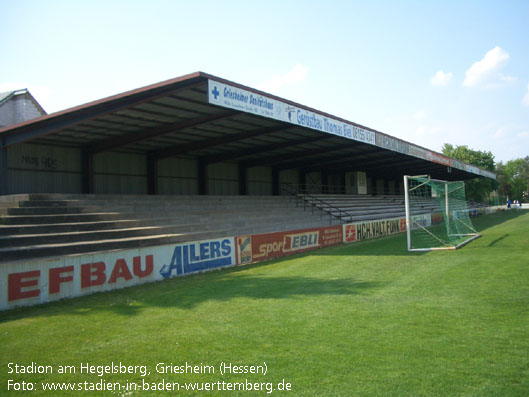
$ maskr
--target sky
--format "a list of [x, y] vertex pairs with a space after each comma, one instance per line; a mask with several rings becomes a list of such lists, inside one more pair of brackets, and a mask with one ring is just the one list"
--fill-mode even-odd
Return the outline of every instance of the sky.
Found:
[[197, 71], [201, 71], [279, 96], [394, 136], [441, 153], [443, 144], [465, 145], [472, 149], [492, 152], [497, 162], [529, 156], [529, 1], [499, 0], [338, 1], [334, 0], [275, 1], [131, 0], [0, 0], [0, 92], [26, 87], [49, 114], [57, 111]]

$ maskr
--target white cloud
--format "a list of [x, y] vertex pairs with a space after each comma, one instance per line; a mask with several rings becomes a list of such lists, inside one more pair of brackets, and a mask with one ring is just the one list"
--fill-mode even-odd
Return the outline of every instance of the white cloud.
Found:
[[516, 81], [517, 79], [515, 77], [511, 76], [504, 76], [504, 75], [500, 73], [499, 76], [500, 80], [506, 83], [510, 83]]
[[509, 59], [509, 53], [497, 46], [486, 53], [483, 59], [474, 63], [466, 72], [466, 76], [462, 86], [471, 87], [481, 86], [488, 87], [492, 87], [502, 83], [507, 83], [515, 80], [515, 78], [511, 76], [504, 76], [498, 71], [505, 66]]
[[526, 106], [529, 106], [529, 85], [528, 83], [527, 91], [522, 100], [522, 104]]
[[269, 92], [274, 92], [279, 90], [287, 85], [298, 83], [306, 79], [308, 72], [307, 68], [300, 64], [296, 64], [290, 71], [285, 74], [281, 75], [274, 75], [268, 80], [258, 86], [258, 89]]
[[446, 73], [442, 70], [441, 70], [436, 73], [436, 74], [431, 80], [431, 84], [435, 86], [446, 86], [452, 78], [453, 76], [454, 75], [450, 72]]

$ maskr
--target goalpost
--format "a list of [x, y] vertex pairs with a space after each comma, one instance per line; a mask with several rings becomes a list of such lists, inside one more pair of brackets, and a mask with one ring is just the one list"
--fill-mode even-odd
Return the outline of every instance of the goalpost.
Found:
[[472, 223], [466, 201], [464, 182], [460, 181], [452, 182], [432, 179], [427, 175], [419, 176], [404, 176], [405, 204], [406, 215], [407, 245], [409, 251], [425, 251], [445, 249], [456, 249], [481, 236], [475, 229]]

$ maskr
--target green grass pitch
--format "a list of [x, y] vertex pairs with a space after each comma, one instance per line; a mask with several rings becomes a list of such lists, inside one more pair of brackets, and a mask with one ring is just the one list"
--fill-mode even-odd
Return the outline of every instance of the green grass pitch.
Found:
[[[483, 237], [456, 251], [420, 253], [407, 253], [405, 234], [330, 248], [288, 258], [165, 281], [117, 291], [0, 313], [0, 395], [19, 395], [13, 389], [28, 381], [36, 390], [31, 395], [57, 395], [62, 393], [42, 391], [42, 382], [67, 382], [88, 388], [111, 383], [128, 384], [192, 383], [215, 391], [169, 391], [109, 390], [95, 395], [224, 395], [361, 396], [410, 395], [527, 396], [529, 392], [529, 212], [511, 211], [475, 218], [474, 222]], [[144, 365], [149, 375], [109, 373], [98, 376], [96, 367], [112, 364]], [[159, 362], [184, 371], [186, 363], [202, 370], [213, 367], [214, 373], [162, 373], [155, 371]], [[49, 373], [16, 373], [14, 365], [24, 366], [26, 372], [33, 362]], [[222, 362], [249, 373], [219, 373]], [[251, 392], [241, 389], [241, 383], [253, 384]], [[87, 373], [86, 364], [93, 365], [95, 373]], [[90, 395], [76, 390], [65, 395]], [[61, 374], [60, 369], [76, 373]]]

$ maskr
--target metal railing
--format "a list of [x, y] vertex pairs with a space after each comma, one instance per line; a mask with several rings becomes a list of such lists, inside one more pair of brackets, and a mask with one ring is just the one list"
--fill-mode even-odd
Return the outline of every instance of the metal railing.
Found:
[[378, 189], [368, 186], [367, 193], [359, 193], [356, 187], [352, 186], [347, 187], [342, 185], [329, 185], [307, 184], [282, 183], [280, 187], [289, 186], [295, 189], [298, 193], [319, 194], [353, 195], [372, 196], [387, 196], [391, 197], [400, 196], [404, 199], [404, 194], [400, 192], [399, 188], [389, 189], [391, 188]]
[[347, 221], [352, 219], [353, 215], [350, 213], [328, 203], [320, 198], [313, 195], [309, 189], [300, 189], [292, 184], [282, 184], [281, 187], [282, 192], [284, 192], [293, 199], [296, 201], [296, 207], [299, 207], [299, 203], [303, 202], [303, 209], [306, 210], [308, 205], [311, 208], [311, 212], [314, 213], [314, 209], [318, 210], [322, 213], [329, 215], [329, 221], [331, 225], [334, 217], [336, 219], [341, 223], [346, 223]]
[[300, 184], [301, 185], [286, 184], [297, 190], [297, 192], [304, 194], [347, 194], [345, 186], [333, 185]]

